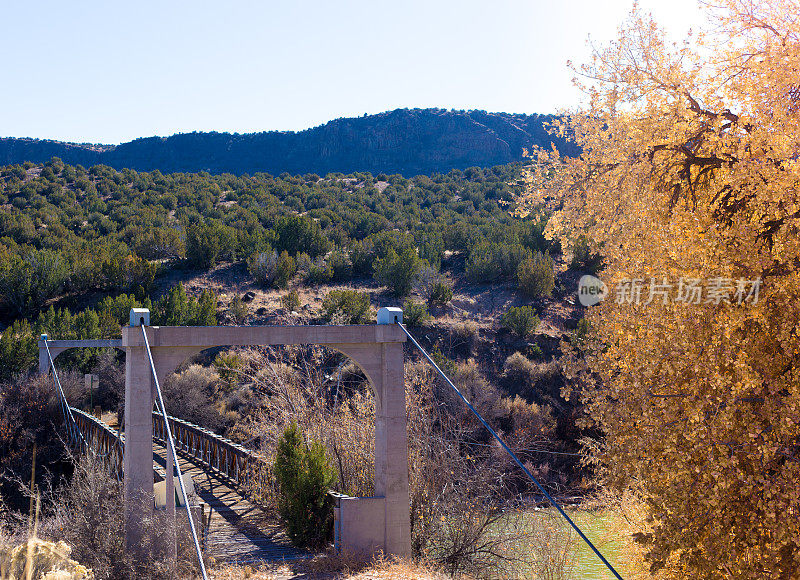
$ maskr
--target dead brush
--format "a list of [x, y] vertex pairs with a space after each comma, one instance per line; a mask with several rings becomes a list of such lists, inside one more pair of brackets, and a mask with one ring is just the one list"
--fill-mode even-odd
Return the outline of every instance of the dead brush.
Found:
[[[241, 355], [244, 362], [241, 379], [251, 385], [254, 392], [262, 394], [261, 403], [241, 429], [241, 436], [259, 440], [261, 453], [267, 460], [257, 477], [252, 478], [251, 491], [264, 504], [273, 506], [276, 490], [271, 472], [271, 465], [279, 439], [288, 425], [295, 420], [306, 437], [322, 441], [333, 460], [339, 482], [337, 491], [356, 496], [371, 496], [374, 488], [374, 397], [368, 384], [356, 382], [358, 375], [346, 360], [324, 348], [285, 347], [280, 349], [252, 349]], [[324, 372], [325, 362], [338, 357], [338, 363], [333, 372]]]
[[[558, 558], [543, 555], [546, 546], [555, 544], [552, 536], [538, 543], [541, 532], [531, 526], [526, 514], [518, 508], [516, 484], [505, 462], [499, 461], [492, 447], [482, 444], [481, 424], [467, 416], [457, 402], [447, 398], [439, 380], [427, 365], [416, 363], [405, 366], [413, 554], [428, 565], [454, 576], [472, 576], [478, 578], [514, 577], [521, 570], [533, 570], [538, 558], [558, 568]], [[368, 383], [342, 385], [341, 377], [352, 369], [344, 358], [320, 347], [286, 347], [279, 349], [253, 349], [242, 354], [242, 380], [263, 396], [261, 405], [241, 432], [257, 438], [267, 462], [253, 479], [253, 491], [266, 505], [274, 505], [276, 489], [270, 467], [278, 442], [288, 424], [294, 419], [307, 437], [322, 440], [338, 472], [338, 491], [355, 496], [371, 496], [374, 492], [374, 441], [375, 401]], [[454, 379], [477, 402], [491, 420], [504, 419], [521, 438], [541, 438], [540, 430], [546, 430], [547, 413], [520, 400], [505, 400], [483, 378], [475, 362], [461, 365]], [[314, 573], [337, 570], [337, 574], [357, 572], [369, 563], [328, 554], [318, 559]], [[532, 419], [540, 420], [529, 434], [524, 423]]]
[[303, 571], [313, 577], [331, 577], [346, 578], [372, 568], [384, 561], [384, 555], [380, 553], [374, 555], [354, 553], [338, 553], [331, 549], [313, 558], [305, 561], [300, 565]]
[[443, 336], [441, 349], [450, 356], [460, 356], [464, 358], [468, 358], [472, 356], [476, 345], [480, 337], [478, 325], [473, 320], [462, 321], [454, 322], [448, 332]]
[[[393, 560], [383, 561], [373, 565], [367, 570], [352, 577], [347, 580], [444, 580], [447, 576], [424, 562], [407, 560]], [[469, 576], [461, 575], [462, 580], [469, 580]]]
[[[75, 470], [69, 483], [59, 489], [46, 489], [43, 495], [42, 517], [38, 518], [34, 536], [54, 542], [63, 541], [71, 548], [70, 558], [91, 569], [96, 579], [125, 579], [150, 578], [154, 580], [195, 577], [197, 573], [196, 555], [191, 540], [179, 514], [178, 523], [174, 525], [164, 512], [152, 512], [152, 500], [145, 501], [139, 510], [143, 541], [139, 546], [140, 554], [148, 554], [153, 557], [140, 558], [124, 549], [124, 509], [122, 485], [114, 475], [87, 455], [75, 460]], [[28, 519], [7, 517], [4, 522], [6, 542], [10, 537], [14, 542], [25, 541], [30, 536]], [[167, 542], [177, 537], [178, 561], [170, 561], [165, 555]]]

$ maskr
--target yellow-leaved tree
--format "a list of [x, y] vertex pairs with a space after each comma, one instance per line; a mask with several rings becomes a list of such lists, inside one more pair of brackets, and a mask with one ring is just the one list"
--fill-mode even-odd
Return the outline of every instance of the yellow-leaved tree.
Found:
[[578, 158], [561, 158], [556, 152], [535, 151], [521, 207], [546, 203], [557, 209], [548, 226], [550, 234], [562, 237], [566, 247], [581, 234], [595, 241], [606, 259], [600, 275], [610, 295], [586, 314], [591, 327], [573, 371], [588, 413], [605, 434], [597, 456], [605, 482], [616, 489], [635, 489], [646, 503], [650, 527], [636, 538], [645, 545], [652, 570], [683, 578], [800, 578], [800, 201], [800, 6], [792, 0], [720, 0], [721, 6], [710, 8], [711, 32], [671, 45], [651, 18], [634, 10], [615, 42], [595, 53], [593, 61], [580, 70], [588, 100], [585, 109], [568, 116], [560, 129], [573, 135], [583, 152]]

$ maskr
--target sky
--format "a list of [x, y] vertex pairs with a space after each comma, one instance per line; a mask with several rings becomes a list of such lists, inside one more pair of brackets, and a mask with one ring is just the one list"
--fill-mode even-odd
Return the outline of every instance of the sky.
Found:
[[[405, 107], [487, 110], [520, 113], [548, 113], [579, 106], [581, 95], [573, 87], [567, 61], [586, 63], [591, 53], [587, 38], [600, 45], [613, 38], [632, 5], [632, 0], [398, 0], [336, 1], [272, 0], [178, 1], [0, 0], [0, 136], [47, 138], [67, 141], [116, 144], [139, 137], [197, 131], [252, 132], [270, 130], [302, 130], [341, 117], [352, 117]], [[675, 40], [683, 37], [690, 27], [696, 30], [704, 23], [696, 0], [640, 0], [640, 8], [653, 14]]]

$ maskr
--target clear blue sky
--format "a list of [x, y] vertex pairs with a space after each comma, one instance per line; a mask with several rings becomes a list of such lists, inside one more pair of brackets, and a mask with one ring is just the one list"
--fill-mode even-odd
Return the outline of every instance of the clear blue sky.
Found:
[[[250, 132], [266, 130], [301, 130], [335, 118], [370, 114], [401, 107], [434, 107], [544, 114], [579, 104], [579, 94], [571, 86], [566, 60], [582, 63], [588, 59], [587, 36], [601, 42], [611, 38], [633, 3], [629, 0], [572, 0], [561, 2], [540, 0], [312, 1], [288, 0], [190, 2], [137, 0], [130, 2], [103, 1], [3, 0], [0, 21], [0, 136], [52, 138], [80, 142], [120, 143], [137, 137], [203, 130]], [[702, 22], [695, 0], [643, 0], [639, 3], [678, 37]]]

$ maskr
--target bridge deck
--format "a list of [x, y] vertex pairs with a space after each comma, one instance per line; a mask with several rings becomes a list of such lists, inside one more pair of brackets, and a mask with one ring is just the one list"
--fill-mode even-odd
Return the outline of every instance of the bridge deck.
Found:
[[[206, 540], [206, 553], [219, 561], [234, 562], [248, 562], [290, 560], [306, 557], [308, 553], [293, 547], [284, 533], [264, 512], [241, 495], [225, 481], [225, 477], [199, 462], [191, 456], [180, 451], [178, 455], [182, 473], [188, 473], [193, 479], [198, 496], [211, 508], [211, 522]], [[166, 463], [166, 448], [154, 440], [154, 461], [162, 467], [161, 476]]]

